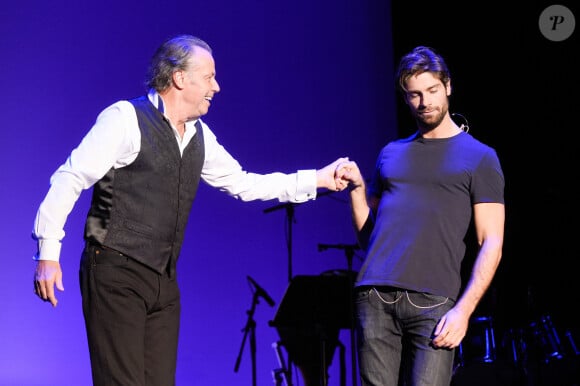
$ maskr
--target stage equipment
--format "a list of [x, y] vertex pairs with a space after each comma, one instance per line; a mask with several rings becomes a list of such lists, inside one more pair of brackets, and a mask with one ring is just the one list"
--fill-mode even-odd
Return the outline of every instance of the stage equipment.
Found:
[[259, 302], [259, 298], [263, 298], [272, 308], [275, 304], [273, 300], [262, 287], [257, 284], [256, 281], [249, 276], [247, 276], [247, 280], [253, 286], [253, 293], [251, 307], [247, 312], [248, 316], [247, 322], [242, 330], [244, 333], [238, 356], [235, 363], [234, 372], [238, 372], [243, 352], [247, 338], [250, 337], [250, 346], [252, 369], [252, 385], [256, 386], [257, 382], [256, 359], [256, 323], [253, 316], [255, 312], [256, 307]]
[[[348, 274], [336, 274], [337, 270], [329, 274], [313, 275], [297, 275], [290, 282], [273, 320], [269, 322], [270, 326], [275, 327], [281, 339], [275, 344], [282, 346], [288, 354], [289, 362], [297, 366], [305, 382], [305, 386], [328, 386], [328, 370], [337, 347], [343, 347], [338, 338], [339, 329], [351, 329], [351, 289], [352, 281]], [[344, 385], [345, 363], [341, 354], [341, 385]]]

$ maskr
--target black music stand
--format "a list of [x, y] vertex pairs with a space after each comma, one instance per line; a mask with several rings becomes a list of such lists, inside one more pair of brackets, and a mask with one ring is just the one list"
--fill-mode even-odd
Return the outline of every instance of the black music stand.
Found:
[[[281, 338], [281, 344], [285, 347], [289, 357], [289, 362], [294, 363], [301, 371], [307, 386], [313, 385], [322, 386], [327, 386], [327, 371], [336, 348], [339, 344], [338, 339], [339, 330], [351, 327], [350, 305], [351, 297], [350, 287], [351, 283], [347, 276], [327, 275], [314, 276], [308, 275], [297, 275], [291, 281], [278, 308], [274, 319], [268, 324], [276, 328]], [[341, 374], [345, 374], [344, 363], [341, 363]]]

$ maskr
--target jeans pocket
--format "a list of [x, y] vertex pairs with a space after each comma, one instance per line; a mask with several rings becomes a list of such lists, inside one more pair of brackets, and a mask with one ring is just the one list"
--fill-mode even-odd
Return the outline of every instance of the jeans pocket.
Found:
[[433, 308], [442, 306], [450, 303], [449, 309], [453, 305], [453, 301], [447, 297], [425, 293], [415, 292], [406, 291], [405, 295], [406, 295], [408, 301], [413, 307], [425, 309], [426, 308]]
[[100, 246], [94, 245], [92, 250], [93, 256], [93, 264], [97, 265], [106, 266], [125, 266], [128, 261], [128, 257], [123, 254], [122, 253], [104, 246]]

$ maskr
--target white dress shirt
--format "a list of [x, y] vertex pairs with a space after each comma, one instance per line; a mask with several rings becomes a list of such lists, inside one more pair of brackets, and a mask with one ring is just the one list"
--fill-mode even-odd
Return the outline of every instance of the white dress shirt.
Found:
[[[50, 178], [50, 188], [38, 210], [33, 229], [33, 237], [38, 241], [38, 250], [33, 259], [59, 261], [62, 241], [65, 235], [64, 226], [67, 218], [83, 190], [90, 188], [112, 168], [118, 169], [131, 164], [140, 152], [141, 135], [135, 109], [129, 101], [121, 100], [104, 109], [98, 116], [94, 125], [65, 161]], [[290, 175], [278, 172], [267, 174], [258, 174], [244, 171], [240, 165], [217, 140], [216, 136], [204, 122], [200, 120], [204, 133], [205, 157], [201, 173], [201, 180], [237, 199], [244, 201], [277, 199], [281, 202], [304, 202], [316, 198], [316, 170], [300, 170]], [[182, 140], [174, 126], [173, 130], [181, 154], [196, 132], [195, 121], [186, 122], [184, 135]], [[163, 113], [163, 104], [159, 95], [155, 92], [150, 92], [147, 97]]]

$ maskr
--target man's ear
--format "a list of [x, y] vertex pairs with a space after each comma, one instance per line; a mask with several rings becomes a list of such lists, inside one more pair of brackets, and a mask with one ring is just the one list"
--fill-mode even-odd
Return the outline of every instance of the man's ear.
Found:
[[446, 85], [445, 88], [446, 86], [446, 95], [449, 96], [451, 95], [451, 80], [449, 80]]
[[181, 89], [184, 87], [185, 77], [185, 72], [181, 70], [178, 70], [173, 72], [172, 78], [174, 85], [177, 89]]

